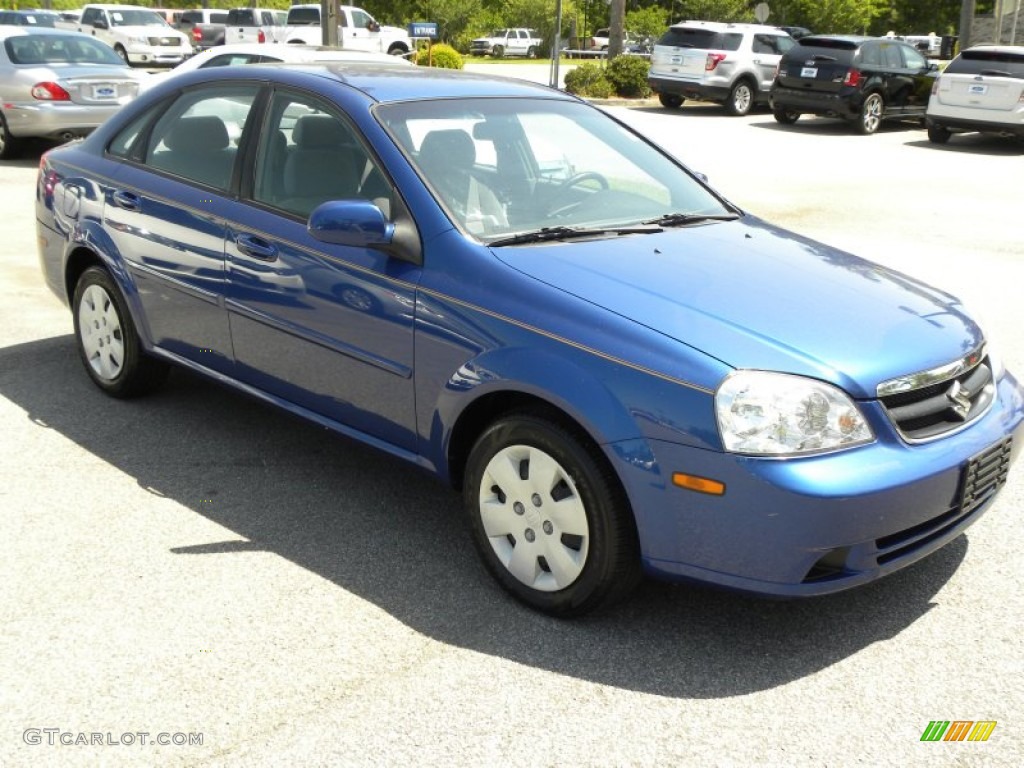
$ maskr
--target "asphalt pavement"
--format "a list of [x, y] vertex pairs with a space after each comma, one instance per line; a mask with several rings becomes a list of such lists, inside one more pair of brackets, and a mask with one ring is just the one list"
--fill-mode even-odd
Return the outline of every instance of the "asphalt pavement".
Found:
[[[177, 371], [162, 392], [142, 400], [117, 403], [92, 387], [76, 357], [69, 312], [45, 289], [37, 266], [33, 218], [36, 154], [0, 165], [0, 206], [5, 218], [0, 270], [0, 542], [0, 765], [747, 766], [1024, 765], [1024, 641], [1021, 634], [1024, 467], [1017, 466], [999, 502], [965, 535], [927, 559], [877, 584], [810, 602], [773, 602], [688, 586], [646, 583], [626, 605], [580, 621], [558, 621], [537, 615], [507, 599], [477, 563], [454, 493], [408, 466], [195, 377]], [[1024, 373], [1020, 299], [1024, 271], [1019, 221], [1024, 145], [971, 136], [934, 149], [920, 129], [896, 127], [862, 138], [827, 120], [807, 120], [786, 131], [765, 112], [733, 119], [711, 106], [669, 110], [608, 107], [699, 171], [727, 196], [756, 214], [963, 294], [978, 308], [1010, 369]], [[919, 737], [932, 720], [996, 721], [987, 742], [922, 742]]]

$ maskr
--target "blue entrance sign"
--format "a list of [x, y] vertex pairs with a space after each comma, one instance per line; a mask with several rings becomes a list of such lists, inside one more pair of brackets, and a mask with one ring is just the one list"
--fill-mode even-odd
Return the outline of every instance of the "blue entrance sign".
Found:
[[408, 26], [408, 35], [412, 38], [428, 38], [435, 41], [438, 37], [438, 24], [435, 22], [411, 22]]

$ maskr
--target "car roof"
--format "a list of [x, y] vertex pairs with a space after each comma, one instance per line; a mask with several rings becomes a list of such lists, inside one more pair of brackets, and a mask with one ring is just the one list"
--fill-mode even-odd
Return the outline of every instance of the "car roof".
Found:
[[736, 22], [738, 23], [695, 20], [685, 20], [671, 25], [672, 28], [705, 28], [718, 31], [734, 30], [739, 31], [744, 31], [748, 30], [757, 31], [761, 31], [778, 35], [788, 34], [779, 27], [771, 25], [767, 25], [752, 23]]
[[75, 30], [47, 27], [35, 26], [0, 25], [0, 39], [5, 39], [9, 37], [31, 35], [33, 36], [46, 35], [93, 37]]
[[260, 78], [279, 79], [297, 84], [310, 78], [326, 79], [345, 84], [362, 92], [369, 98], [382, 103], [404, 101], [483, 97], [537, 97], [573, 101], [578, 98], [555, 89], [518, 79], [444, 69], [401, 65], [397, 63], [391, 66], [375, 62], [340, 61], [287, 64], [253, 64], [237, 67], [215, 67], [197, 70], [173, 79], [181, 86], [202, 82]]
[[961, 53], [972, 51], [991, 51], [1005, 53], [1020, 54], [1024, 54], [1024, 46], [1008, 45], [984, 44], [986, 45], [975, 45], [961, 51]]

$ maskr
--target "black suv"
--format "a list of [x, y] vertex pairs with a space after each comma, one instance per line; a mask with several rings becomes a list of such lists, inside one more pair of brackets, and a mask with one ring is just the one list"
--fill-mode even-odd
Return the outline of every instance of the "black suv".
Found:
[[792, 124], [804, 113], [848, 119], [862, 135], [874, 133], [883, 119], [923, 119], [931, 88], [939, 69], [911, 45], [886, 38], [813, 35], [802, 38], [782, 57], [771, 92], [771, 105], [776, 120], [783, 124]]

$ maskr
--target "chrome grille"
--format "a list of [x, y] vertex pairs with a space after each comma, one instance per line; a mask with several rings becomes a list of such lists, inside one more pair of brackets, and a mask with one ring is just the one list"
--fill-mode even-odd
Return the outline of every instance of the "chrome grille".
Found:
[[182, 45], [181, 39], [174, 37], [151, 37], [147, 39], [150, 46], [159, 46], [178, 47]]
[[987, 411], [995, 398], [995, 385], [991, 361], [984, 355], [983, 347], [951, 364], [886, 382], [878, 386], [879, 397], [893, 424], [904, 438], [912, 442], [927, 441], [958, 430]]

